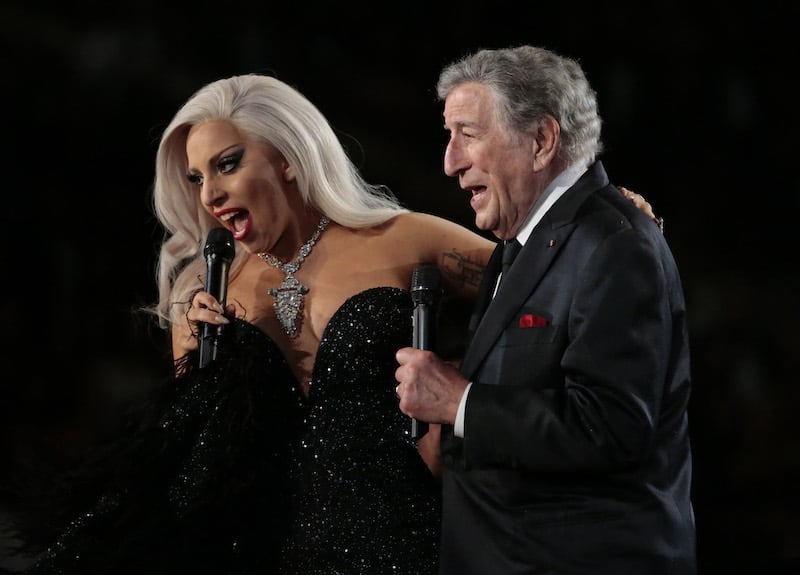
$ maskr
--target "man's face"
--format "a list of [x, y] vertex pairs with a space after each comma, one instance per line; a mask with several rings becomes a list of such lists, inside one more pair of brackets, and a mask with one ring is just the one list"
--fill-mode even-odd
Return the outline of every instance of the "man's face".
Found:
[[536, 139], [531, 135], [512, 133], [501, 124], [497, 116], [495, 95], [487, 85], [467, 83], [455, 87], [446, 97], [444, 109], [445, 127], [450, 134], [444, 157], [444, 171], [449, 176], [458, 177], [460, 187], [472, 194], [470, 203], [476, 215], [475, 222], [478, 229], [491, 231], [499, 239], [513, 238], [543, 188], [541, 177], [534, 172], [534, 155], [537, 149]]

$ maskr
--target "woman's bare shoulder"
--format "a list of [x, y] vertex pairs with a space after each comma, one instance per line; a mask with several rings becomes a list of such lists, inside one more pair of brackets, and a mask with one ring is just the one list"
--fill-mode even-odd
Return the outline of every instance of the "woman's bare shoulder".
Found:
[[403, 251], [414, 253], [419, 262], [435, 264], [441, 269], [445, 286], [451, 294], [468, 298], [474, 297], [485, 267], [495, 247], [496, 243], [461, 225], [441, 217], [425, 213], [408, 213], [395, 219], [392, 225], [394, 234], [398, 244], [403, 246]]
[[423, 236], [428, 240], [435, 237], [456, 238], [463, 244], [475, 248], [491, 248], [494, 243], [472, 230], [458, 223], [437, 215], [423, 212], [409, 212], [397, 216], [391, 220], [391, 227], [395, 228], [396, 232], [406, 233], [410, 236]]

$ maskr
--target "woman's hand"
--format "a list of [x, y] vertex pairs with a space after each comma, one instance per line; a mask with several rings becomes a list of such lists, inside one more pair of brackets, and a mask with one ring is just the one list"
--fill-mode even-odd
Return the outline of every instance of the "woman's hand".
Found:
[[435, 478], [441, 479], [441, 460], [440, 445], [441, 425], [434, 423], [429, 424], [428, 432], [419, 439], [417, 443], [418, 452]]
[[650, 203], [646, 201], [643, 196], [623, 187], [618, 187], [621, 193], [628, 199], [632, 201], [637, 208], [638, 208], [651, 218], [659, 227], [663, 234], [664, 228], [664, 222], [663, 218], [656, 216]]
[[172, 329], [172, 337], [173, 359], [177, 360], [191, 351], [198, 349], [202, 326], [202, 322], [214, 325], [221, 325], [228, 324], [229, 320], [224, 314], [233, 315], [236, 307], [232, 304], [228, 306], [227, 313], [220, 304], [210, 293], [201, 290], [195, 293], [184, 317], [184, 321], [174, 325]]

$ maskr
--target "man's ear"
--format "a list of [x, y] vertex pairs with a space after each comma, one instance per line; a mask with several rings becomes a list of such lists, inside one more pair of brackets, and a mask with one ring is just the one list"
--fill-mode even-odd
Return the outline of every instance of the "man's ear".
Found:
[[534, 171], [537, 172], [546, 168], [554, 161], [556, 154], [557, 147], [560, 137], [560, 127], [555, 118], [549, 115], [543, 115], [539, 120], [537, 125], [534, 129], [533, 162]]
[[291, 165], [286, 164], [284, 168], [284, 173], [283, 171], [284, 178], [286, 182], [292, 182], [295, 180], [295, 176], [294, 171]]

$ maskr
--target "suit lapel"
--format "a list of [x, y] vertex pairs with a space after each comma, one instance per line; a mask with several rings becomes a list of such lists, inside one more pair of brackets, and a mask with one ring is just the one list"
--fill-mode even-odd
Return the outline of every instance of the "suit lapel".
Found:
[[[533, 232], [517, 257], [507, 276], [502, 282], [497, 294], [489, 303], [483, 316], [479, 321], [465, 355], [461, 371], [468, 377], [472, 376], [516, 313], [539, 283], [575, 226], [573, 223], [554, 228], [546, 215]], [[489, 298], [494, 283], [489, 288]]]

